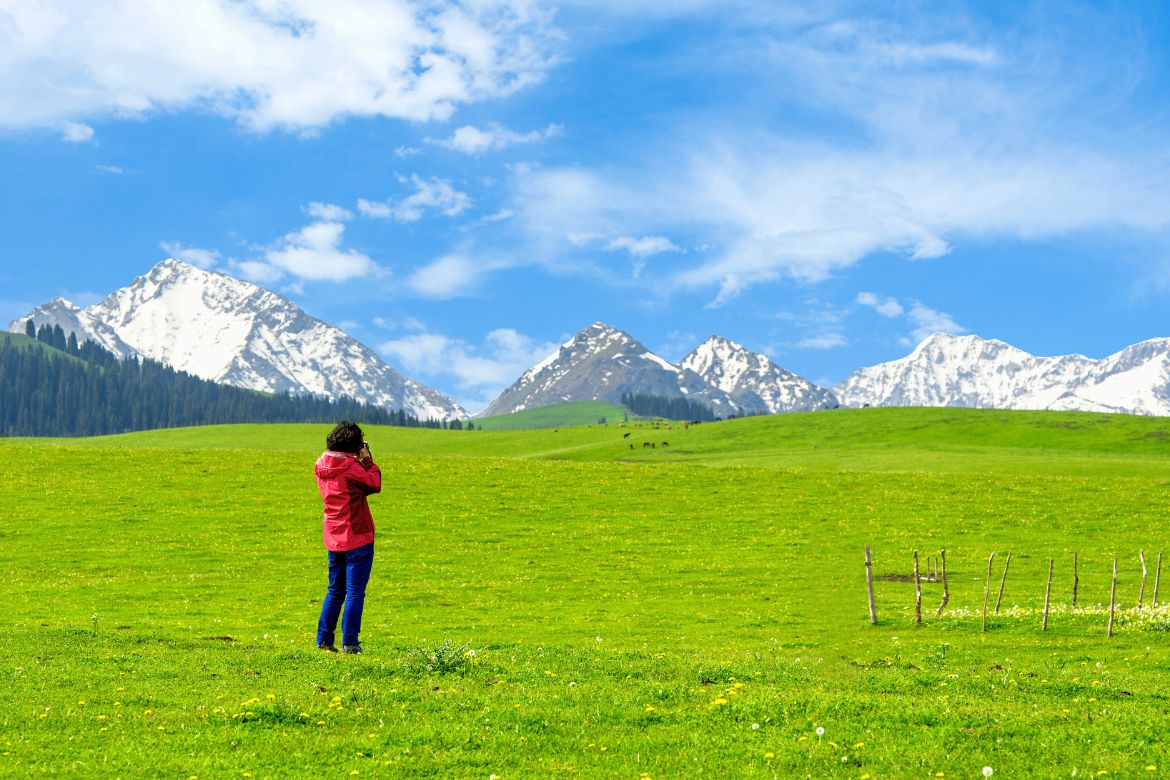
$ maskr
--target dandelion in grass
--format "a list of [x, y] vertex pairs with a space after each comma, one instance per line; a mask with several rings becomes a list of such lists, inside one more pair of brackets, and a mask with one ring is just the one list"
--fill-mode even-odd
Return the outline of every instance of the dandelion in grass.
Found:
[[823, 736], [825, 732], [825, 731], [824, 727], [817, 727], [815, 731], [816, 735], [819, 736]]
[[761, 725], [757, 722], [758, 723], [753, 723], [750, 728], [754, 731], [758, 731]]
[[989, 766], [985, 766], [982, 770], [983, 777], [991, 777], [994, 772], [993, 768]]

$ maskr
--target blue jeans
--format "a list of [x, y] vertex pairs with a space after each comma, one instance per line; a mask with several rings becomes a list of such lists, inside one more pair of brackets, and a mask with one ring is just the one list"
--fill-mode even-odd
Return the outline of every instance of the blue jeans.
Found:
[[319, 645], [334, 645], [335, 632], [339, 616], [344, 611], [342, 618], [342, 644], [348, 646], [358, 646], [365, 593], [373, 562], [374, 546], [373, 542], [353, 550], [338, 552], [328, 551], [328, 589], [323, 603], [318, 625], [317, 641]]

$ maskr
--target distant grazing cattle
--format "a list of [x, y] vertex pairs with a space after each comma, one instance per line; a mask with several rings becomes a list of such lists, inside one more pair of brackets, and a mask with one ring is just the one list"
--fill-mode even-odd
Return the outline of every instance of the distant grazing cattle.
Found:
[[652, 447], [654, 447], [654, 444], [650, 442], [643, 442], [643, 448]]
[[623, 436], [624, 439], [629, 439], [631, 435], [631, 433], [629, 432], [625, 432]]
[[661, 446], [665, 448], [669, 447], [669, 442], [665, 441], [663, 441], [661, 445]]

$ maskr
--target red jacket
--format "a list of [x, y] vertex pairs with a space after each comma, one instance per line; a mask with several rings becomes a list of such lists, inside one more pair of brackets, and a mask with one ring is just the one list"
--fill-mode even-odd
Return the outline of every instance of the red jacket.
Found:
[[324, 505], [323, 538], [326, 549], [334, 552], [347, 551], [361, 547], [374, 541], [374, 521], [368, 505], [367, 496], [381, 491], [381, 476], [379, 467], [370, 459], [365, 466], [351, 454], [327, 451], [317, 460], [314, 470]]

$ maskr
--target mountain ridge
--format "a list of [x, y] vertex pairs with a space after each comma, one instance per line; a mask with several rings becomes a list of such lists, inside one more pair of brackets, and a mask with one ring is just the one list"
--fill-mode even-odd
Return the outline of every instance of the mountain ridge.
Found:
[[9, 329], [19, 332], [30, 317], [36, 324], [61, 325], [63, 330], [76, 332], [79, 340], [92, 340], [123, 358], [140, 354], [202, 378], [246, 389], [337, 397], [346, 396], [385, 408], [402, 409], [421, 419], [462, 419], [470, 416], [457, 402], [400, 374], [369, 349], [340, 329], [311, 316], [279, 294], [220, 272], [200, 269], [170, 257], [92, 306], [83, 308], [57, 297], [11, 323]]

